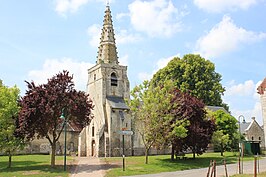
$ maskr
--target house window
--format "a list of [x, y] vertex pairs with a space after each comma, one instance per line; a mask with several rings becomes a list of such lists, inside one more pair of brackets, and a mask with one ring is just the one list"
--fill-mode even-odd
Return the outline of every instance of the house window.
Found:
[[93, 125], [92, 130], [92, 137], [94, 137], [94, 133], [95, 129]]
[[254, 140], [254, 137], [252, 135], [251, 139]]
[[259, 137], [259, 140], [261, 140], [261, 137]]
[[96, 74], [94, 74], [94, 82], [96, 79]]
[[114, 73], [112, 73], [111, 76], [111, 86], [117, 86], [117, 80], [118, 82], [116, 74]]

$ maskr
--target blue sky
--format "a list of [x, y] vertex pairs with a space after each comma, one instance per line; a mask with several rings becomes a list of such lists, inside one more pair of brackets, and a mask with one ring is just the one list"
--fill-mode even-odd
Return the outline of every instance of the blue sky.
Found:
[[[236, 117], [243, 114], [248, 121], [253, 115], [262, 125], [262, 117], [259, 96], [256, 92], [257, 85], [266, 77], [266, 60], [265, 56], [266, 46], [266, 0], [161, 0], [110, 0], [119, 58], [120, 63], [128, 66], [128, 76], [131, 84], [131, 88], [140, 83], [145, 79], [149, 79], [159, 69], [165, 66], [173, 56], [182, 56], [189, 53], [197, 53], [216, 64], [216, 71], [222, 75], [222, 83], [226, 90], [223, 100], [229, 104], [232, 114]], [[100, 35], [106, 2], [106, 0], [49, 0], [43, 1], [29, 0], [25, 1], [9, 0], [0, 2], [0, 77], [7, 86], [17, 85], [21, 90], [21, 94], [25, 93], [26, 86], [24, 80], [33, 81], [44, 84], [48, 78], [65, 69], [74, 74], [74, 80], [78, 89], [86, 91], [87, 75], [87, 69], [95, 64]]]

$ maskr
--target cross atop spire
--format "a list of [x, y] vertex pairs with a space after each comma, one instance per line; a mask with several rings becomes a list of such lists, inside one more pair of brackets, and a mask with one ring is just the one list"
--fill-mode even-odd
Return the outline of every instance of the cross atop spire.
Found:
[[103, 26], [101, 34], [99, 50], [98, 49], [97, 63], [107, 63], [118, 64], [118, 59], [114, 34], [113, 24], [112, 23], [112, 18], [109, 3], [109, 1], [107, 1], [108, 5], [106, 7], [103, 23]]

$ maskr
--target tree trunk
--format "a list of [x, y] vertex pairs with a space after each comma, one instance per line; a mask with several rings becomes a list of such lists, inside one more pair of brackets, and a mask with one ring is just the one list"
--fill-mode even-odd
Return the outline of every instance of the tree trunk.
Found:
[[171, 156], [171, 161], [174, 161], [174, 158], [175, 152], [173, 144], [172, 143]]
[[195, 151], [193, 151], [193, 159], [195, 159]]
[[148, 164], [148, 160], [149, 148], [146, 148], [145, 151], [145, 164]]
[[12, 158], [11, 151], [8, 151], [9, 160], [8, 163], [8, 168], [11, 168], [11, 164]]
[[51, 154], [51, 167], [55, 167], [55, 154], [56, 148], [56, 144], [54, 141], [51, 146], [52, 147]]
[[221, 156], [223, 156], [223, 152], [224, 152], [222, 145], [221, 147]]

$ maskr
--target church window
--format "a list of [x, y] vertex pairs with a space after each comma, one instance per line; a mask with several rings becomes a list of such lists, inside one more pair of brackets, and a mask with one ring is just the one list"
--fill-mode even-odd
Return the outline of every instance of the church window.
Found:
[[94, 74], [94, 82], [96, 79], [96, 74]]
[[117, 86], [117, 80], [118, 82], [116, 74], [114, 73], [112, 73], [111, 76], [111, 86]]
[[254, 137], [252, 135], [251, 139], [254, 140]]
[[123, 111], [120, 110], [119, 113], [120, 117], [122, 121], [125, 119]]
[[261, 137], [259, 137], [259, 140], [261, 140]]
[[95, 129], [93, 125], [92, 130], [92, 137], [94, 137], [94, 133]]
[[126, 127], [128, 127], [128, 123], [126, 123]]

